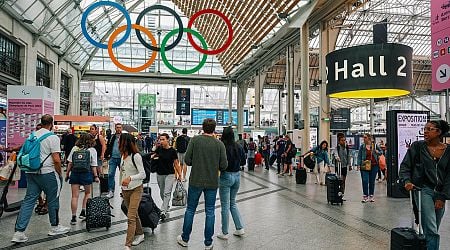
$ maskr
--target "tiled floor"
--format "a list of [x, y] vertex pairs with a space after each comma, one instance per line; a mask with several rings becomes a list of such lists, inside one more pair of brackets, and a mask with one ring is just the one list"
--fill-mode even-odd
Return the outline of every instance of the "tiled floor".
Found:
[[[277, 177], [274, 170], [267, 171], [257, 167], [254, 173], [242, 173], [240, 192], [238, 196], [238, 206], [244, 220], [246, 233], [245, 237], [231, 236], [227, 242], [214, 237], [214, 249], [383, 249], [389, 249], [390, 229], [397, 226], [408, 226], [410, 222], [408, 199], [397, 199], [387, 198], [385, 183], [376, 183], [376, 202], [364, 204], [360, 203], [361, 189], [359, 172], [350, 171], [347, 183], [346, 201], [343, 206], [331, 206], [326, 203], [326, 188], [313, 183], [311, 174], [306, 185], [295, 185], [295, 177]], [[0, 245], [7, 249], [109, 249], [123, 249], [126, 230], [126, 218], [120, 210], [121, 199], [117, 194], [113, 201], [113, 212], [116, 216], [113, 220], [113, 226], [107, 231], [103, 229], [89, 233], [84, 230], [84, 224], [80, 221], [68, 234], [52, 238], [47, 236], [49, 225], [47, 216], [34, 215], [26, 232], [30, 240], [26, 244], [14, 245], [10, 243], [17, 213], [5, 213], [0, 220]], [[174, 208], [165, 222], [159, 225], [154, 234], [147, 234], [144, 243], [132, 249], [182, 249], [176, 242], [176, 237], [181, 231], [183, 220], [184, 208]], [[204, 219], [203, 204], [198, 207], [199, 212], [195, 218], [189, 249], [203, 249], [203, 231]], [[65, 185], [62, 191], [60, 217], [62, 224], [69, 225], [70, 215], [70, 192], [69, 185]], [[441, 230], [441, 249], [450, 249], [450, 216], [448, 212], [443, 219]], [[152, 176], [152, 193], [157, 205], [161, 204], [155, 176]], [[217, 200], [215, 232], [220, 232], [220, 204]], [[23, 191], [11, 190], [10, 201], [16, 196], [20, 196]], [[230, 232], [235, 227], [230, 218]]]

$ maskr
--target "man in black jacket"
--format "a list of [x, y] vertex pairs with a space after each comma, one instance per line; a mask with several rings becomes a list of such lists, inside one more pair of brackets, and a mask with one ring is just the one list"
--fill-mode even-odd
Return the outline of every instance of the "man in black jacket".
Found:
[[116, 167], [120, 167], [121, 159], [121, 155], [119, 149], [119, 142], [120, 136], [122, 132], [122, 124], [118, 123], [116, 124], [115, 125], [115, 133], [108, 142], [107, 147], [107, 149], [105, 153], [105, 158], [109, 159], [109, 165], [108, 186], [109, 192], [107, 196], [109, 198], [110, 198], [114, 197], [115, 183], [115, 179]]

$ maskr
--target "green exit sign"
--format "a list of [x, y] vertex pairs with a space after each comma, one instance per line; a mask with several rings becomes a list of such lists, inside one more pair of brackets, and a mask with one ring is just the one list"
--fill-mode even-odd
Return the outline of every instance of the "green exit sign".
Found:
[[138, 105], [142, 107], [155, 107], [156, 105], [156, 95], [154, 94], [145, 94], [139, 93], [138, 96]]

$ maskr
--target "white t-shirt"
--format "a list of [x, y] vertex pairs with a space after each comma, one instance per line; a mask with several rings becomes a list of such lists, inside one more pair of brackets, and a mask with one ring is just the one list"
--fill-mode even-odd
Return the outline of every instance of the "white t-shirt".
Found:
[[[57, 153], [61, 152], [60, 145], [60, 140], [58, 136], [56, 135], [51, 135], [42, 141], [41, 140], [40, 153], [40, 158], [42, 163], [43, 161], [43, 167], [42, 167], [40, 172], [41, 174], [45, 174], [50, 173], [55, 171], [53, 159], [51, 155], [49, 157], [49, 154], [53, 153]], [[35, 132], [35, 134], [38, 138], [45, 134], [49, 133], [50, 131], [44, 128], [41, 128], [41, 129]]]
[[[97, 153], [95, 149], [95, 148], [92, 147], [87, 150], [90, 152], [90, 165], [91, 167], [95, 167], [98, 166], [97, 159]], [[71, 162], [72, 162], [72, 158], [73, 152], [78, 150], [80, 149], [76, 146], [74, 146], [71, 151], [67, 158], [68, 161]]]

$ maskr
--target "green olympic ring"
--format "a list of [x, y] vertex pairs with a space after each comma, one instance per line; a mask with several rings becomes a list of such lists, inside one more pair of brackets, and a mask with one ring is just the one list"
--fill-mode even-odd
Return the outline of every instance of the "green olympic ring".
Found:
[[[160, 51], [162, 60], [166, 67], [167, 67], [174, 72], [180, 74], [192, 74], [196, 72], [202, 68], [206, 62], [207, 58], [207, 54], [203, 54], [203, 56], [201, 60], [197, 66], [193, 68], [188, 70], [184, 70], [178, 69], [172, 65], [170, 63], [167, 58], [165, 53], [166, 49], [165, 47], [170, 37], [175, 36], [173, 35], [178, 34], [179, 30], [180, 29], [174, 29], [166, 35], [163, 39], [161, 43]], [[203, 37], [197, 31], [187, 28], [183, 28], [183, 32], [191, 33], [192, 34], [199, 39], [204, 49], [206, 50], [208, 49], [207, 44]]]

